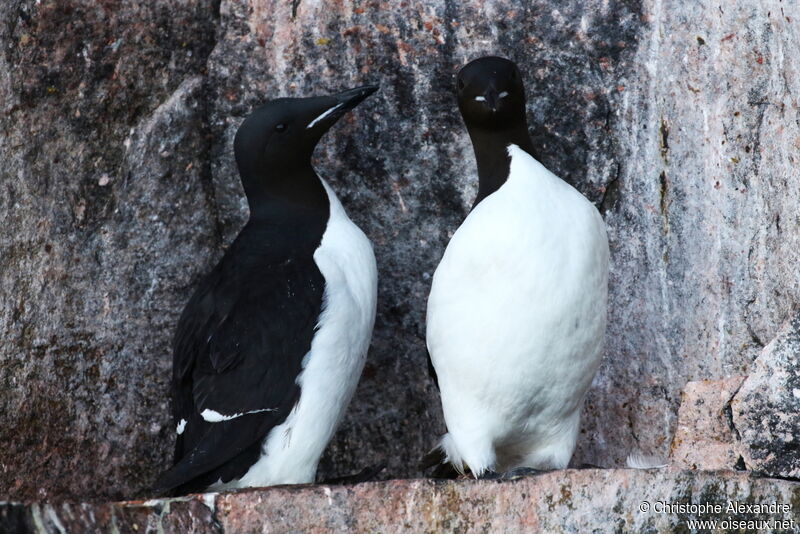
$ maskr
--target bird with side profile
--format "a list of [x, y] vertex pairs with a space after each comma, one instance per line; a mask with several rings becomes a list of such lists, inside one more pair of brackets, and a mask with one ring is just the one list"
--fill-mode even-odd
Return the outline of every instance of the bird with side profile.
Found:
[[434, 274], [428, 302], [426, 335], [430, 367], [439, 386], [447, 432], [427, 458], [428, 466], [451, 467], [463, 474], [467, 469], [476, 477], [495, 477], [566, 467], [575, 448], [583, 399], [600, 363], [605, 330], [609, 249], [604, 222], [593, 204], [537, 161], [527, 127], [524, 86], [516, 64], [500, 57], [484, 57], [468, 63], [457, 75], [458, 105], [472, 142], [477, 163], [479, 183], [477, 197], [468, 216], [453, 235]]
[[332, 189], [312, 168], [311, 156], [320, 138], [338, 119], [378, 89], [374, 86], [365, 86], [330, 96], [274, 99], [251, 113], [238, 129], [234, 143], [235, 158], [249, 206], [250, 218], [214, 269], [199, 284], [180, 317], [173, 345], [172, 399], [177, 436], [173, 466], [159, 477], [153, 488], [158, 493], [182, 494], [207, 490], [313, 482], [320, 457], [329, 442], [353, 394], [365, 362], [376, 312], [377, 270], [371, 243], [348, 217]]

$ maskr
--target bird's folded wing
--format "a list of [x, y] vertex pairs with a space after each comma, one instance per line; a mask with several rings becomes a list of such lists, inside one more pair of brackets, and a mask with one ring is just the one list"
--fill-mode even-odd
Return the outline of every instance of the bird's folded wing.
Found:
[[256, 273], [226, 272], [224, 262], [205, 279], [188, 304], [179, 322], [174, 345], [173, 378], [173, 412], [179, 432], [175, 453], [175, 466], [163, 474], [155, 486], [157, 490], [166, 491], [208, 474], [264, 438], [271, 428], [284, 422], [300, 395], [297, 378], [302, 369], [303, 359], [309, 350], [322, 306], [325, 281], [312, 258], [264, 266]]

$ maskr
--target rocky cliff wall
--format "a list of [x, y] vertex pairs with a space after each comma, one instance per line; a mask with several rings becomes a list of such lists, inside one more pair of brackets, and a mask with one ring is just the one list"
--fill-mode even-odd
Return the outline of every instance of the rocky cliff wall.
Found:
[[581, 190], [604, 213], [613, 252], [606, 357], [588, 398], [576, 461], [618, 466], [632, 449], [666, 455], [675, 426], [681, 391], [687, 381], [749, 374], [751, 364], [789, 315], [800, 294], [797, 165], [800, 152], [798, 4], [776, 0], [713, 2], [647, 0], [407, 2], [196, 0], [115, 3], [99, 0], [9, 0], [0, 5], [0, 263], [0, 495], [16, 499], [69, 497], [126, 498], [139, 495], [168, 461], [174, 430], [168, 416], [169, 343], [177, 316], [198, 277], [213, 264], [246, 217], [231, 150], [232, 134], [251, 108], [271, 97], [327, 93], [363, 83], [380, 83], [382, 89], [333, 129], [316, 152], [316, 167], [334, 186], [349, 213], [374, 243], [379, 266], [379, 311], [369, 359], [353, 404], [321, 464], [320, 476], [344, 474], [381, 459], [390, 462], [384, 477], [418, 476], [417, 460], [443, 430], [437, 394], [425, 371], [424, 311], [431, 276], [449, 238], [471, 204], [477, 182], [471, 148], [457, 112], [452, 87], [458, 66], [481, 54], [501, 54], [518, 61], [528, 86], [530, 127], [544, 164]]

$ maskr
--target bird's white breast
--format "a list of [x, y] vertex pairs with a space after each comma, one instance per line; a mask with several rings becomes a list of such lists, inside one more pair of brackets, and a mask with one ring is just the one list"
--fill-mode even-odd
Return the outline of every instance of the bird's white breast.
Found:
[[355, 390], [364, 365], [375, 317], [377, 294], [377, 267], [371, 244], [361, 230], [349, 219], [334, 192], [323, 180], [330, 204], [330, 217], [320, 245], [314, 254], [314, 259], [325, 280], [322, 314], [308, 354], [304, 358], [302, 371], [297, 380], [302, 389], [299, 401], [285, 421], [271, 431], [264, 443], [262, 456], [242, 479], [227, 486], [242, 487], [313, 482], [319, 458], [333, 435]]
[[[592, 204], [520, 148], [510, 146], [510, 176], [504, 185], [477, 205], [451, 239], [433, 279], [427, 314], [427, 343], [439, 381], [445, 418], [452, 438], [485, 434], [497, 444], [557, 440], [573, 432], [570, 418], [574, 418], [600, 361], [606, 318], [608, 246], [603, 220]], [[520, 445], [522, 455], [527, 445]]]

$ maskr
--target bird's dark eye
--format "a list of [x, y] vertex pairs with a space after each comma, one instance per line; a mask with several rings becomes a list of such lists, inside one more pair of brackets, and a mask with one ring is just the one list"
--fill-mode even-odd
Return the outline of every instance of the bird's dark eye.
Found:
[[463, 80], [459, 78], [457, 81], [457, 87], [459, 91], [463, 91], [465, 85]]
[[287, 129], [287, 125], [282, 123], [275, 126], [275, 131], [281, 133], [286, 131]]

